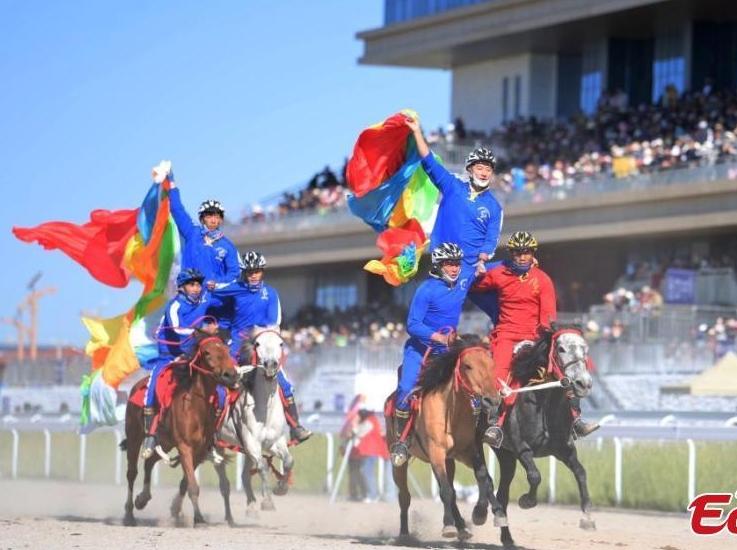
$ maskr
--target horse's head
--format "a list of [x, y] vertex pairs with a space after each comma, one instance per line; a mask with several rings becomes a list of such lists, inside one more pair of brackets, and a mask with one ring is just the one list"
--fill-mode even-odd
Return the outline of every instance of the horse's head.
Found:
[[192, 361], [192, 365], [205, 373], [211, 374], [219, 383], [231, 388], [236, 388], [238, 385], [238, 377], [234, 362], [230, 356], [229, 349], [220, 336], [211, 332], [197, 331], [196, 336], [197, 354], [194, 360]]
[[550, 360], [555, 374], [565, 377], [569, 383], [570, 387], [577, 397], [583, 398], [588, 396], [592, 389], [593, 379], [589, 371], [589, 359], [588, 354], [589, 348], [579, 328], [567, 328], [556, 331], [553, 335], [551, 343], [551, 355]]
[[262, 368], [266, 379], [272, 379], [276, 376], [284, 361], [285, 356], [284, 341], [282, 338], [278, 327], [256, 327], [253, 332], [250, 340], [245, 342], [241, 350], [242, 363], [255, 367]]
[[458, 355], [455, 368], [455, 383], [464, 389], [469, 394], [480, 397], [485, 408], [496, 407], [500, 404], [501, 400], [495, 381], [494, 372], [494, 362], [489, 351], [475, 335], [465, 335], [455, 341], [451, 348], [451, 352], [457, 351]]

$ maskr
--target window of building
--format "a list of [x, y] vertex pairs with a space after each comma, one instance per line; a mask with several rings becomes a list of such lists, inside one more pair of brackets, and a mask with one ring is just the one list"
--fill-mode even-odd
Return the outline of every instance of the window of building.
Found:
[[333, 283], [327, 283], [319, 285], [316, 292], [316, 305], [329, 310], [339, 309], [344, 310], [357, 304], [358, 296], [357, 285], [352, 283], [341, 283], [335, 282]]
[[581, 80], [580, 103], [580, 107], [583, 112], [589, 114], [595, 112], [602, 90], [602, 77], [600, 71], [594, 71], [582, 75]]
[[521, 92], [522, 88], [521, 81], [521, 76], [515, 76], [514, 91], [514, 117], [517, 118], [521, 115]]
[[663, 94], [668, 85], [674, 85], [680, 95], [684, 91], [685, 79], [685, 61], [683, 56], [656, 60], [653, 64], [653, 79], [652, 98], [653, 102], [657, 102]]

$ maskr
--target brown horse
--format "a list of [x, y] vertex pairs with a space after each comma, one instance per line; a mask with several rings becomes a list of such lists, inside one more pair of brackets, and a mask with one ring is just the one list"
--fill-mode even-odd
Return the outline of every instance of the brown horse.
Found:
[[[238, 376], [227, 346], [220, 337], [198, 332], [196, 339], [196, 352], [193, 358], [171, 367], [177, 369], [179, 381], [170, 406], [163, 416], [158, 428], [158, 442], [165, 453], [175, 447], [180, 455], [170, 465], [181, 463], [184, 476], [180, 485], [180, 490], [172, 502], [172, 515], [177, 516], [181, 509], [184, 492], [188, 493], [194, 509], [194, 525], [205, 522], [198, 505], [199, 488], [195, 476], [195, 469], [205, 459], [212, 444], [216, 425], [215, 410], [212, 403], [217, 399], [216, 388], [219, 383], [233, 388], [238, 385]], [[144, 435], [143, 408], [130, 400], [148, 380], [144, 378], [132, 388], [126, 410], [126, 438], [120, 447], [127, 452], [128, 494], [125, 509], [124, 525], [131, 526], [137, 524], [133, 513], [133, 489], [138, 471], [138, 458]], [[157, 453], [144, 461], [144, 487], [135, 500], [135, 507], [141, 511], [151, 498], [150, 486], [152, 467], [162, 457]]]
[[[466, 539], [471, 536], [458, 509], [453, 484], [456, 459], [472, 469], [481, 489], [479, 503], [474, 510], [474, 523], [484, 523], [490, 499], [496, 527], [506, 525], [506, 516], [495, 496], [482, 454], [483, 450], [478, 436], [472, 399], [480, 399], [484, 410], [499, 406], [500, 398], [494, 380], [494, 363], [488, 350], [477, 336], [465, 335], [453, 343], [448, 352], [430, 360], [422, 372], [419, 383], [421, 406], [414, 422], [414, 432], [409, 441], [410, 454], [430, 464], [439, 485], [441, 499], [444, 505], [443, 536]], [[409, 536], [408, 513], [411, 498], [408, 488], [408, 462], [393, 468], [393, 478], [399, 490], [400, 518], [400, 537]], [[395, 432], [393, 418], [388, 416], [386, 420], [387, 428], [387, 443], [391, 446], [397, 436]], [[477, 509], [484, 517], [477, 519]], [[387, 403], [395, 398], [392, 394]]]

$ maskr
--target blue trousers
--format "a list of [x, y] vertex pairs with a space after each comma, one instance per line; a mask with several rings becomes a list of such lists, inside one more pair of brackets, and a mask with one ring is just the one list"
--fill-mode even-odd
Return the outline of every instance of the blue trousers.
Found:
[[156, 394], [155, 389], [158, 378], [160, 374], [169, 363], [175, 359], [175, 357], [166, 355], [161, 355], [150, 360], [147, 365], [148, 366], [152, 365], [150, 378], [146, 392], [145, 399], [145, 407], [153, 407], [156, 402]]
[[419, 377], [423, 358], [425, 351], [421, 343], [415, 343], [411, 339], [405, 344], [403, 358], [396, 395], [396, 409], [403, 411], [409, 411], [410, 407], [409, 395], [417, 384]]

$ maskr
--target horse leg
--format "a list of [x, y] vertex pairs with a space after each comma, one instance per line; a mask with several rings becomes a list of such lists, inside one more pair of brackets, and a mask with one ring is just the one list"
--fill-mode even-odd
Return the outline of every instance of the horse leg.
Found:
[[523, 509], [529, 509], [537, 506], [537, 490], [542, 478], [540, 473], [535, 463], [532, 451], [528, 449], [521, 452], [519, 456], [519, 460], [525, 469], [529, 485], [529, 489], [528, 493], [521, 495], [518, 501], [519, 506]]
[[180, 482], [178, 492], [174, 497], [170, 506], [170, 513], [173, 518], [178, 518], [181, 513], [182, 505], [184, 496], [187, 490], [187, 479], [184, 474]]
[[[496, 497], [500, 505], [506, 518], [510, 487], [515, 473], [517, 462], [515, 456], [511, 452], [501, 449], [495, 451], [500, 465], [500, 477], [499, 486]], [[507, 524], [501, 527], [501, 541], [504, 547], [514, 547], [514, 542]]]
[[218, 476], [220, 492], [224, 502], [225, 512], [225, 520], [232, 528], [234, 525], [234, 521], [231, 513], [230, 500], [230, 484], [226, 472], [226, 464], [224, 460], [222, 462], [213, 464]]
[[124, 526], [136, 526], [136, 521], [133, 512], [134, 507], [133, 496], [133, 490], [138, 471], [138, 455], [143, 437], [137, 438], [135, 442], [130, 436], [127, 440], [127, 474], [128, 488], [127, 499], [125, 505], [125, 514], [123, 522]]
[[463, 533], [458, 531], [454, 517], [452, 504], [455, 492], [453, 487], [449, 480], [448, 474], [446, 468], [446, 450], [437, 445], [431, 445], [429, 455], [431, 467], [439, 486], [440, 497], [444, 507], [443, 524], [442, 536], [448, 538], [461, 537]]
[[181, 459], [181, 463], [187, 483], [187, 492], [193, 507], [194, 513], [194, 526], [206, 522], [199, 508], [198, 502], [199, 494], [199, 486], [196, 479], [195, 474], [194, 452], [192, 448], [182, 443], [179, 447], [179, 451]]
[[392, 466], [392, 473], [394, 482], [398, 489], [398, 499], [400, 507], [400, 537], [409, 537], [408, 520], [408, 511], [411, 501], [411, 495], [408, 488], [408, 463], [406, 462], [398, 467]]
[[152, 497], [150, 488], [151, 484], [152, 470], [155, 464], [161, 458], [155, 454], [144, 461], [144, 485], [142, 491], [136, 496], [135, 503], [136, 509], [141, 510], [145, 507]]
[[455, 463], [455, 459], [446, 458], [445, 464], [448, 481], [450, 486], [453, 490], [451, 496], [451, 507], [455, 525], [458, 531], [458, 538], [463, 540], [471, 537], [471, 533], [466, 528], [466, 523], [461, 515], [457, 505], [457, 496], [454, 489]]
[[266, 511], [273, 511], [275, 508], [271, 494], [271, 490], [268, 482], [269, 466], [266, 459], [264, 457], [260, 457], [257, 463], [258, 474], [261, 482], [261, 495], [262, 499], [261, 506], [261, 510]]
[[576, 447], [572, 445], [569, 447], [565, 447], [560, 453], [556, 453], [556, 457], [564, 463], [572, 472], [576, 480], [578, 485], [583, 516], [580, 521], [579, 527], [586, 530], [592, 530], [596, 528], [595, 520], [591, 516], [591, 508], [592, 504], [588, 490], [586, 470], [578, 459]]
[[282, 469], [283, 471], [282, 476], [278, 480], [276, 486], [273, 490], [273, 495], [282, 496], [287, 494], [291, 480], [292, 470], [294, 466], [294, 459], [288, 450], [288, 448], [285, 443], [281, 448], [279, 454], [282, 464]]
[[494, 527], [503, 527], [507, 525], [507, 521], [506, 514], [496, 497], [494, 491], [493, 482], [488, 470], [483, 452], [483, 447], [477, 447], [474, 454], [472, 463], [474, 473], [479, 489], [479, 499], [473, 510], [473, 514], [472, 518], [475, 525], [484, 525], [487, 519], [488, 508], [490, 502], [494, 517]]
[[252, 477], [251, 470], [255, 464], [250, 454], [246, 453], [245, 455], [244, 466], [241, 473], [243, 486], [247, 497], [247, 503], [246, 516], [255, 519], [258, 515], [258, 510], [256, 504], [256, 500], [252, 485]]

